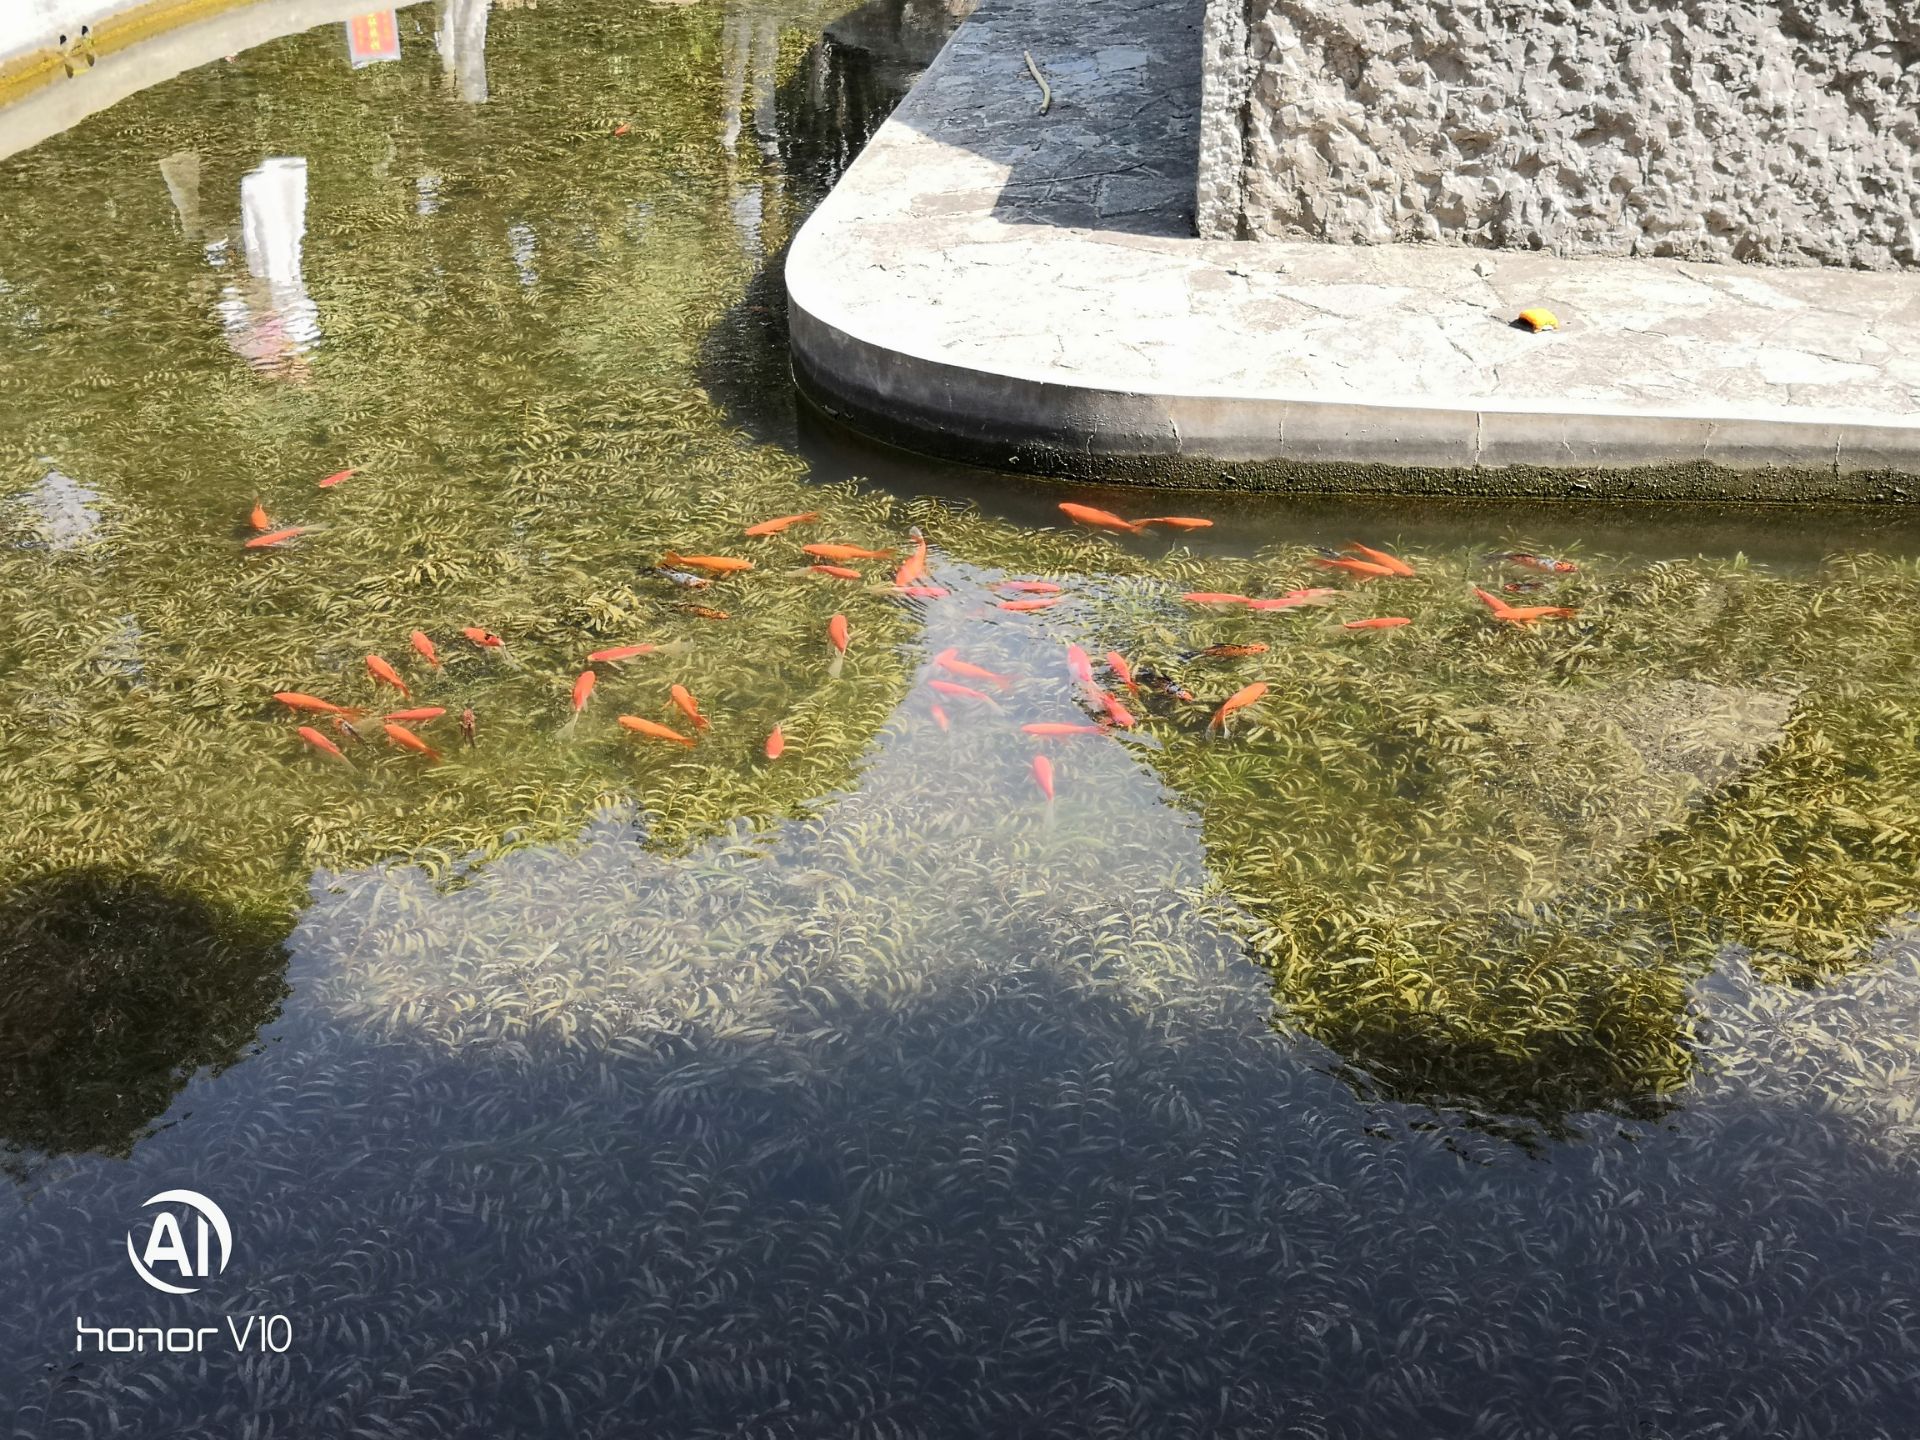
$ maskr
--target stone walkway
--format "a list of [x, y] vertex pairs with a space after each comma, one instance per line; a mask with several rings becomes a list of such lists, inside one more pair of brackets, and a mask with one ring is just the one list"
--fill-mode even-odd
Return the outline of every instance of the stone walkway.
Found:
[[[1920, 276], [1584, 258], [1439, 247], [1243, 243], [1192, 239], [1202, 0], [984, 0], [794, 242], [787, 269], [797, 376], [821, 405], [888, 439], [998, 466], [1144, 481], [1308, 488], [1920, 500], [1920, 307]], [[1537, 336], [1509, 324], [1528, 305], [1552, 307], [1565, 328]], [[1021, 55], [1029, 49], [1053, 89], [1048, 114]]]

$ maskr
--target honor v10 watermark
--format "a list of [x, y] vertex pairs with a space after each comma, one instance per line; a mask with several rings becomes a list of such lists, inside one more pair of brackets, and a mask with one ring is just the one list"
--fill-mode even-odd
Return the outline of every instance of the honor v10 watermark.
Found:
[[[195, 1190], [175, 1189], [160, 1192], [144, 1202], [143, 1209], [158, 1211], [126, 1231], [125, 1244], [128, 1261], [142, 1282], [158, 1292], [177, 1297], [191, 1296], [225, 1272], [234, 1252], [233, 1230], [219, 1204]], [[204, 1353], [209, 1347], [206, 1337], [226, 1335], [234, 1351], [286, 1352], [293, 1345], [293, 1323], [284, 1315], [222, 1316], [223, 1325], [127, 1326], [89, 1325], [83, 1316], [76, 1316], [76, 1351], [108, 1353]]]

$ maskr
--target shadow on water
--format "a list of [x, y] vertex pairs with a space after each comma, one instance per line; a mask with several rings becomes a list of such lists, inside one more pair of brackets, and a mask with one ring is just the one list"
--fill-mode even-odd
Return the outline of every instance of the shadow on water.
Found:
[[[451, 993], [380, 1028], [326, 1014], [333, 968], [362, 941], [373, 969], [409, 964], [405, 947], [354, 894], [323, 905], [295, 940], [298, 1006], [260, 1060], [197, 1084], [194, 1127], [159, 1134], [124, 1165], [75, 1165], [1, 1230], [0, 1360], [14, 1433], [158, 1436], [264, 1434], [811, 1436], [1707, 1436], [1743, 1415], [1758, 1435], [1901, 1434], [1914, 1309], [1889, 1277], [1910, 1275], [1914, 1154], [1836, 1120], [1813, 1095], [1723, 1087], [1669, 1127], [1614, 1130], [1571, 1163], [1543, 1165], [1409, 1108], [1358, 1105], [1299, 1052], [1252, 1027], [1131, 1000], [1070, 957], [1042, 948], [1003, 970], [936, 964], [893, 993], [760, 958], [796, 1025], [707, 1021], [561, 1040], [550, 1026], [494, 1026]], [[194, 1176], [233, 1217], [239, 1258], [206, 1294], [185, 1304], [145, 1292], [114, 1252], [147, 1193]], [[296, 1344], [272, 1359], [71, 1356], [72, 1315], [121, 1325], [203, 1323], [259, 1309], [290, 1316]], [[463, 1016], [478, 1025], [453, 1044], [443, 1027]]]
[[280, 935], [150, 876], [103, 869], [62, 871], [9, 887], [0, 913], [0, 1166], [23, 1178], [48, 1156], [88, 1152], [125, 1158], [197, 1072], [227, 1067], [247, 1053], [260, 1027], [273, 1019], [286, 992]]

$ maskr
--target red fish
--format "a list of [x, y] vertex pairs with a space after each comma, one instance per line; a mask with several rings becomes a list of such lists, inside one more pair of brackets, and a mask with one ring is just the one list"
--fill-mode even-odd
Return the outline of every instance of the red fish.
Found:
[[1512, 563], [1548, 574], [1564, 574], [1577, 572], [1579, 567], [1575, 563], [1548, 556], [1522, 552], [1510, 552], [1501, 557]]
[[700, 730], [705, 731], [711, 728], [708, 718], [701, 713], [697, 701], [686, 688], [676, 683], [670, 686], [669, 694], [674, 705]]
[[584, 708], [597, 683], [597, 673], [589, 668], [581, 672], [572, 687], [571, 708], [576, 715]]
[[1134, 717], [1114, 695], [1103, 690], [1098, 692], [1098, 697], [1111, 723], [1123, 729], [1132, 729], [1135, 724]]
[[250, 527], [257, 532], [265, 532], [271, 529], [272, 523], [262, 502], [256, 500], [249, 517]]
[[431, 639], [422, 631], [416, 630], [410, 634], [410, 643], [413, 649], [423, 657], [432, 668], [438, 669], [441, 665], [436, 649]]
[[1341, 592], [1331, 587], [1314, 587], [1292, 590], [1278, 597], [1250, 600], [1247, 607], [1253, 611], [1274, 611], [1306, 606], [1328, 605]]
[[663, 563], [706, 570], [718, 574], [729, 574], [749, 571], [755, 568], [752, 561], [736, 557], [700, 555], [683, 555], [673, 551], [666, 551], [663, 556]]
[[258, 535], [245, 541], [243, 547], [251, 549], [275, 547], [303, 534], [306, 527], [292, 526]]
[[1005, 689], [1012, 683], [1010, 677], [997, 673], [958, 658], [957, 649], [950, 647], [933, 657], [933, 665], [951, 674], [987, 681]]
[[780, 725], [776, 725], [765, 742], [764, 751], [767, 760], [777, 760], [784, 752], [786, 742]]
[[987, 694], [971, 687], [937, 679], [927, 681], [929, 686], [937, 692], [958, 698], [966, 698], [981, 701], [998, 709], [996, 702]]
[[410, 693], [404, 681], [391, 665], [377, 654], [370, 654], [365, 657], [366, 668], [377, 682], [389, 685], [396, 689], [405, 697], [410, 698]]
[[620, 715], [617, 722], [632, 732], [653, 738], [671, 741], [689, 747], [695, 746], [694, 739], [663, 724], [631, 715]]
[[835, 678], [841, 673], [849, 642], [849, 633], [848, 622], [843, 614], [836, 613], [830, 618], [827, 628], [828, 639], [835, 653], [828, 670], [829, 678]]
[[504, 648], [505, 641], [497, 635], [478, 627], [463, 627], [462, 634], [475, 645], [484, 648]]
[[1130, 693], [1138, 696], [1139, 687], [1130, 666], [1124, 657], [1117, 652], [1107, 652], [1104, 658], [1107, 665]]
[[999, 602], [998, 608], [1007, 611], [1020, 613], [1046, 610], [1060, 603], [1063, 597], [1048, 597]]
[[1092, 689], [1095, 684], [1091, 664], [1086, 652], [1076, 644], [1069, 644], [1066, 649], [1067, 667], [1072, 678], [1084, 686]]
[[1400, 627], [1412, 623], [1409, 617], [1386, 616], [1362, 619], [1345, 622], [1342, 628], [1349, 630], [1380, 630]]
[[612, 647], [592, 652], [586, 658], [588, 664], [616, 663], [651, 653], [657, 648], [652, 643], [639, 643]]
[[927, 543], [916, 527], [912, 537], [915, 548], [897, 569], [893, 580], [897, 586], [906, 587], [916, 584], [927, 576]]
[[949, 718], [945, 710], [937, 704], [931, 704], [930, 709], [930, 714], [943, 733], [950, 730]]
[[1058, 508], [1071, 519], [1078, 523], [1097, 528], [1136, 534], [1143, 533], [1139, 525], [1108, 511], [1070, 502], [1061, 502]]
[[1340, 569], [1364, 579], [1394, 576], [1396, 572], [1386, 566], [1373, 561], [1349, 558], [1331, 558], [1323, 557], [1316, 559], [1316, 563], [1324, 568]]
[[324, 489], [333, 488], [357, 473], [357, 468], [348, 468], [333, 473], [319, 480], [318, 487]]
[[744, 536], [756, 538], [778, 534], [793, 526], [814, 522], [821, 518], [819, 512], [805, 512], [770, 519], [745, 527]]
[[1416, 573], [1413, 567], [1404, 561], [1388, 553], [1350, 541], [1345, 548], [1350, 552], [1361, 556], [1373, 563], [1384, 567], [1394, 576], [1404, 578], [1412, 578]]
[[631, 127], [628, 122], [619, 122], [610, 132], [613, 138], [621, 138], [630, 133]]
[[1032, 772], [1036, 782], [1050, 804], [1055, 799], [1054, 771], [1051, 761], [1045, 755], [1036, 755], [1032, 762]]
[[1203, 649], [1200, 654], [1209, 658], [1226, 659], [1241, 658], [1266, 653], [1269, 648], [1265, 643], [1254, 642], [1245, 644], [1218, 644]]
[[274, 692], [273, 697], [294, 711], [302, 711], [347, 717], [357, 717], [365, 712], [358, 708], [340, 706], [311, 695], [300, 692]]
[[1575, 617], [1579, 612], [1571, 607], [1552, 606], [1513, 607], [1501, 598], [1475, 586], [1473, 591], [1489, 608], [1496, 619], [1513, 624], [1530, 624], [1544, 618], [1569, 619]]
[[1023, 725], [1022, 730], [1027, 734], [1042, 737], [1059, 737], [1083, 735], [1103, 735], [1107, 732], [1103, 727], [1093, 724], [1061, 722], [1037, 722]]
[[1051, 582], [1003, 580], [992, 582], [993, 587], [1021, 594], [1036, 595], [1059, 595], [1064, 593], [1064, 587]]
[[816, 543], [803, 546], [803, 551], [822, 560], [837, 562], [855, 559], [878, 560], [891, 558], [896, 552], [891, 549], [874, 550], [843, 544]]
[[850, 567], [822, 563], [807, 567], [811, 572], [846, 581], [857, 581], [863, 578], [861, 572]]
[[1223, 729], [1228, 716], [1257, 702], [1267, 693], [1269, 686], [1264, 682], [1254, 682], [1237, 691], [1222, 704], [1209, 723], [1208, 729]]
[[1185, 592], [1179, 598], [1188, 603], [1206, 605], [1249, 605], [1253, 603], [1249, 598], [1241, 595], [1218, 592]]
[[383, 717], [386, 721], [414, 723], [431, 721], [446, 715], [446, 710], [442, 707], [427, 706], [390, 712]]
[[346, 762], [346, 757], [337, 745], [313, 728], [308, 726], [299, 726], [296, 733], [311, 746], [340, 761]]
[[429, 759], [436, 762], [441, 758], [437, 751], [428, 746], [425, 741], [400, 725], [388, 722], [383, 725], [384, 731], [392, 741], [406, 749], [425, 756]]
[[1212, 527], [1215, 523], [1210, 519], [1173, 516], [1142, 518], [1136, 522], [1139, 526], [1159, 525], [1182, 530], [1195, 530]]

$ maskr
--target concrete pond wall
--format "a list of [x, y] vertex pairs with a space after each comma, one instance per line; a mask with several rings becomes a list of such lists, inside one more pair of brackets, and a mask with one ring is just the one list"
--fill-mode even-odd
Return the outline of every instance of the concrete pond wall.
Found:
[[1197, 200], [1198, 233], [1211, 238], [1310, 239], [1353, 244], [1432, 240], [1569, 255], [1633, 255], [1882, 270], [1920, 268], [1920, 0], [1208, 0], [1204, 36], [1203, 113]]

